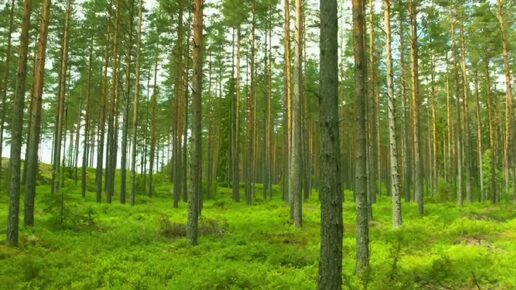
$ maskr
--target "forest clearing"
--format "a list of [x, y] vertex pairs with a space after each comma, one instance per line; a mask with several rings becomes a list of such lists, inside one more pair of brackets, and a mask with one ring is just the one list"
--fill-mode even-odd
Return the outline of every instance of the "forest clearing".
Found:
[[516, 35], [516, 2], [509, 0], [6, 0], [0, 1], [0, 232], [6, 239], [0, 241], [0, 289], [426, 289], [516, 289], [516, 130], [514, 82]]

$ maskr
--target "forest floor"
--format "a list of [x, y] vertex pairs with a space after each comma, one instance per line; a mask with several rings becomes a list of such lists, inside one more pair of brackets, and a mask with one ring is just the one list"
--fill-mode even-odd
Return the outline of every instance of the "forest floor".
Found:
[[[120, 204], [115, 197], [113, 204], [96, 204], [94, 194], [90, 191], [85, 200], [80, 197], [79, 188], [66, 190], [64, 220], [61, 224], [59, 198], [50, 194], [48, 186], [43, 185], [38, 188], [36, 226], [32, 229], [21, 226], [20, 248], [10, 248], [0, 243], [0, 289], [315, 289], [317, 284], [320, 235], [320, 205], [315, 196], [303, 206], [304, 228], [296, 229], [289, 221], [289, 208], [281, 199], [277, 187], [272, 201], [261, 202], [261, 190], [257, 189], [257, 200], [253, 206], [231, 201], [230, 189], [219, 186], [215, 200], [206, 200], [201, 221], [201, 237], [198, 246], [190, 246], [184, 237], [187, 212], [186, 203], [181, 203], [179, 209], [173, 209], [170, 194], [170, 184], [160, 183], [154, 197], [139, 196], [135, 207]], [[516, 211], [512, 205], [472, 204], [459, 208], [453, 203], [426, 203], [427, 216], [421, 218], [417, 216], [417, 206], [412, 203], [403, 203], [404, 226], [396, 231], [391, 228], [390, 198], [380, 197], [378, 203], [374, 205], [374, 219], [371, 223], [371, 271], [360, 281], [355, 275], [355, 204], [350, 201], [344, 202], [344, 289], [363, 289], [365, 280], [367, 289], [516, 289]], [[4, 190], [0, 197], [0, 238], [5, 236], [8, 200]], [[351, 193], [347, 191], [345, 199], [352, 200]]]

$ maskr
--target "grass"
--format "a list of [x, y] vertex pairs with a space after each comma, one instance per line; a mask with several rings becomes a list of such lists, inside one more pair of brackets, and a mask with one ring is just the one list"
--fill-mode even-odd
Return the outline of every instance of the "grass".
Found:
[[[169, 184], [160, 178], [155, 197], [138, 196], [136, 206], [120, 205], [116, 198], [111, 205], [95, 203], [94, 193], [89, 192], [85, 200], [80, 197], [80, 187], [74, 187], [73, 182], [67, 182], [65, 220], [61, 225], [57, 197], [50, 195], [48, 185], [39, 185], [36, 209], [36, 226], [32, 228], [21, 227], [20, 248], [9, 248], [0, 243], [0, 289], [315, 289], [317, 281], [319, 252], [320, 206], [316, 198], [304, 204], [304, 229], [295, 229], [289, 220], [289, 208], [280, 198], [279, 189], [275, 188], [274, 201], [260, 201], [261, 191], [257, 190], [257, 200], [253, 206], [232, 202], [230, 188], [219, 187], [215, 199], [206, 201], [201, 222], [200, 244], [195, 247], [190, 246], [184, 236], [187, 211], [185, 203], [181, 203], [179, 209], [172, 208]], [[347, 191], [344, 206], [345, 235], [343, 244], [344, 256], [344, 289], [395, 289], [477, 289], [516, 289], [516, 212], [512, 205], [471, 204], [460, 208], [451, 203], [430, 203], [426, 204], [427, 216], [418, 218], [416, 204], [403, 204], [404, 226], [396, 231], [391, 228], [390, 199], [382, 196], [374, 207], [374, 220], [371, 224], [371, 270], [362, 281], [354, 275], [355, 265], [355, 213], [351, 193]], [[0, 236], [5, 236], [7, 213], [7, 197], [3, 193], [0, 197]]]

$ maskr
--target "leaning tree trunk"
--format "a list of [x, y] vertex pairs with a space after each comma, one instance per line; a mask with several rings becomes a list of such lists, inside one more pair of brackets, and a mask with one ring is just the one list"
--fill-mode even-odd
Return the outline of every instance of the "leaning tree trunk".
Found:
[[38, 167], [38, 151], [40, 139], [41, 121], [42, 99], [44, 79], [47, 41], [50, 12], [51, 0], [45, 0], [42, 6], [42, 11], [41, 15], [39, 37], [37, 51], [37, 57], [35, 65], [35, 73], [31, 99], [31, 104], [29, 136], [27, 147], [28, 154], [26, 158], [27, 165], [26, 188], [25, 197], [24, 220], [25, 225], [30, 226], [34, 226], [34, 205], [36, 190], [36, 183]]

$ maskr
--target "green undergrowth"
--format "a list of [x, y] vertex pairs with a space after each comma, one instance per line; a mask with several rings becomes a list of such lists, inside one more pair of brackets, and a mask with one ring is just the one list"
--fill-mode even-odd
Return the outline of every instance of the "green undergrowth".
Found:
[[[317, 283], [320, 237], [320, 205], [315, 194], [303, 207], [304, 229], [296, 229], [289, 221], [289, 207], [282, 201], [279, 188], [275, 187], [273, 201], [261, 201], [261, 189], [257, 189], [255, 203], [251, 206], [231, 201], [231, 189], [218, 185], [214, 199], [206, 200], [200, 221], [200, 237], [198, 246], [190, 246], [185, 237], [186, 231], [187, 204], [182, 202], [178, 209], [173, 208], [169, 185], [162, 176], [152, 198], [138, 194], [136, 206], [120, 205], [116, 196], [111, 204], [96, 204], [94, 192], [89, 192], [84, 200], [80, 195], [80, 186], [75, 187], [70, 179], [64, 191], [65, 211], [60, 210], [60, 196], [51, 195], [48, 185], [39, 186], [36, 207], [36, 226], [32, 228], [21, 227], [20, 247], [12, 249], [0, 243], [0, 289], [315, 289]], [[347, 191], [344, 206], [343, 279], [345, 289], [464, 289], [516, 289], [516, 213], [512, 205], [471, 204], [459, 209], [454, 203], [427, 203], [425, 218], [418, 217], [416, 204], [403, 203], [404, 226], [394, 231], [391, 227], [391, 205], [388, 197], [381, 197], [373, 209], [374, 219], [371, 223], [371, 270], [359, 279], [355, 274], [355, 207], [351, 193]], [[3, 192], [0, 198], [0, 235], [5, 236], [7, 213], [7, 199]]]

